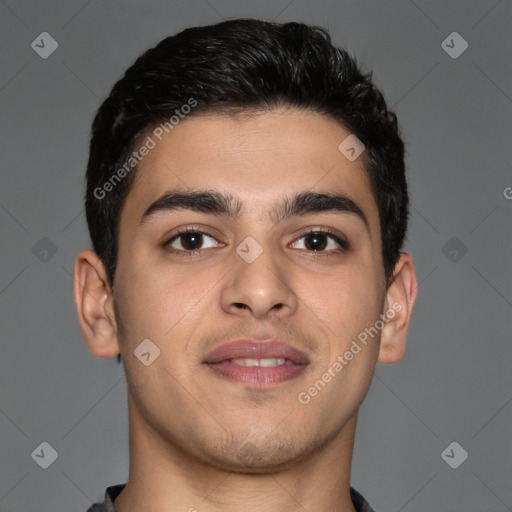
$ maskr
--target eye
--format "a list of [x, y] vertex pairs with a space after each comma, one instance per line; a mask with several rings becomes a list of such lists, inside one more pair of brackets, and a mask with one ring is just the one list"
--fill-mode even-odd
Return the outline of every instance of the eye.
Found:
[[[195, 228], [186, 228], [178, 232], [162, 244], [165, 249], [175, 253], [194, 254], [204, 249], [219, 247], [217, 240], [212, 236]], [[297, 241], [291, 246], [297, 248], [308, 251], [314, 254], [321, 254], [327, 256], [334, 255], [349, 249], [349, 243], [328, 229], [325, 230], [319, 229], [317, 230], [309, 231], [301, 235], [298, 240], [304, 240], [302, 243], [304, 247], [296, 247]], [[204, 245], [205, 238], [211, 240], [208, 245]]]
[[305, 250], [315, 253], [320, 252], [324, 252], [328, 253], [344, 251], [348, 249], [349, 245], [347, 241], [339, 237], [329, 230], [314, 230], [303, 234], [299, 238], [299, 240], [304, 239], [303, 243]]
[[[211, 236], [206, 233], [193, 229], [186, 228], [188, 229], [181, 230], [170, 239], [163, 244], [165, 248], [170, 247], [172, 252], [180, 252], [193, 253], [198, 250], [215, 247], [216, 240]], [[205, 237], [215, 242], [209, 245], [205, 246], [204, 241]], [[181, 245], [182, 248], [177, 248], [176, 245]]]

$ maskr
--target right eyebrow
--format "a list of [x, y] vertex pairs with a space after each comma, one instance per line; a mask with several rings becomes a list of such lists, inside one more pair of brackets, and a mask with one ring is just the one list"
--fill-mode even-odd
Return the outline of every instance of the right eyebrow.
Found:
[[167, 192], [152, 203], [145, 211], [141, 217], [139, 224], [140, 225], [146, 222], [154, 215], [159, 212], [165, 211], [188, 210], [215, 215], [221, 215], [230, 217], [234, 219], [238, 218], [242, 209], [242, 203], [236, 198], [228, 194], [208, 190], [187, 192], [176, 190], [172, 190]]

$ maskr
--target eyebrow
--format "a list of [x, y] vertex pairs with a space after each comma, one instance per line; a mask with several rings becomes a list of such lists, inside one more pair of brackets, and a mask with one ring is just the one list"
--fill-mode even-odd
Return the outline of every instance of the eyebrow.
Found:
[[[230, 218], [234, 220], [239, 219], [243, 210], [243, 203], [237, 198], [228, 193], [208, 190], [183, 191], [179, 190], [170, 190], [157, 199], [145, 210], [140, 219], [139, 226], [149, 221], [151, 217], [160, 212], [166, 212], [187, 210]], [[302, 216], [314, 213], [334, 212], [354, 215], [364, 223], [366, 230], [370, 233], [368, 220], [363, 210], [351, 199], [341, 194], [335, 193], [321, 193], [307, 191], [284, 197], [272, 211], [271, 217], [275, 224], [294, 216]]]

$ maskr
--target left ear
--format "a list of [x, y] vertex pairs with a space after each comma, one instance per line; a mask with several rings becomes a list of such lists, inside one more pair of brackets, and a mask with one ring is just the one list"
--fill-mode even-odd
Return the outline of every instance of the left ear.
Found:
[[385, 364], [392, 364], [397, 362], [404, 356], [406, 345], [406, 338], [413, 309], [417, 296], [418, 286], [411, 255], [407, 253], [401, 253], [400, 258], [395, 267], [394, 273], [386, 294], [385, 309], [383, 313], [387, 320], [381, 334], [378, 362]]

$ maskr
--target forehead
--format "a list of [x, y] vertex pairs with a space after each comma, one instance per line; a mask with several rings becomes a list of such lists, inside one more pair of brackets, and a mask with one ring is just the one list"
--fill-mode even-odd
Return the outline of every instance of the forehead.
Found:
[[126, 200], [122, 217], [131, 225], [137, 224], [148, 206], [169, 190], [181, 189], [187, 191], [208, 189], [226, 193], [240, 200], [240, 216], [260, 221], [267, 220], [271, 209], [283, 196], [312, 191], [325, 193], [334, 192], [346, 196], [360, 206], [368, 219], [372, 239], [379, 236], [378, 211], [361, 157], [351, 162], [337, 148], [351, 133], [338, 123], [325, 116], [308, 111], [285, 109], [263, 113], [236, 115], [209, 114], [190, 116], [159, 137], [149, 130], [144, 136], [141, 145], [150, 138], [155, 145], [138, 164], [135, 180]]

